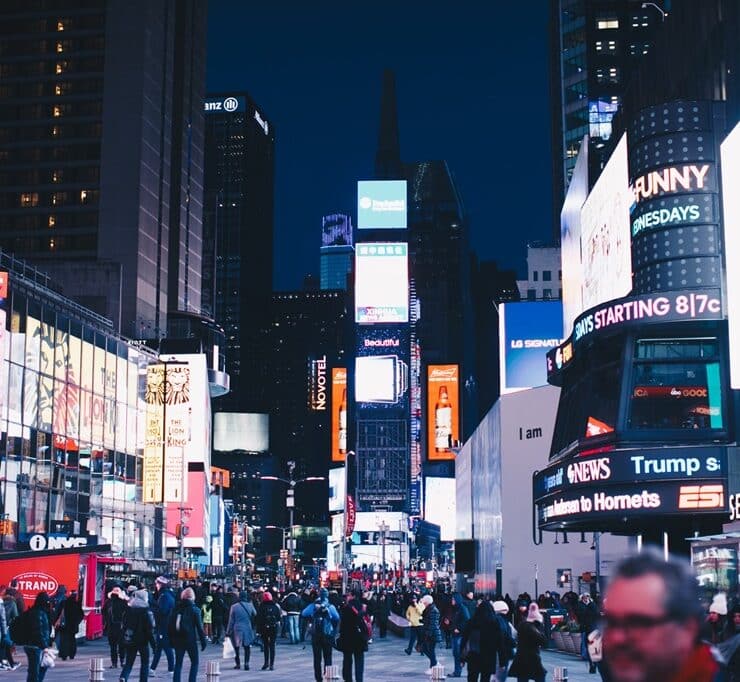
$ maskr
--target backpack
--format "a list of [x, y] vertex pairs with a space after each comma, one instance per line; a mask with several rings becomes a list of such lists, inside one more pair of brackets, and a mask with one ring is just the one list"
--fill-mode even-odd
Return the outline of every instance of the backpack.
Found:
[[317, 641], [327, 641], [333, 639], [334, 633], [334, 626], [331, 621], [328, 606], [320, 600], [315, 603], [312, 621], [312, 637]]
[[32, 639], [33, 635], [32, 628], [32, 621], [33, 615], [30, 608], [19, 614], [12, 622], [9, 627], [9, 632], [11, 640], [18, 645], [25, 645], [32, 644]]
[[264, 620], [264, 625], [266, 628], [275, 629], [279, 626], [281, 619], [280, 609], [273, 604], [267, 607], [266, 607], [263, 618]]
[[192, 608], [190, 608], [188, 603], [181, 603], [171, 612], [168, 628], [168, 632], [171, 639], [178, 640], [187, 639], [189, 633], [193, 630], [192, 615]]

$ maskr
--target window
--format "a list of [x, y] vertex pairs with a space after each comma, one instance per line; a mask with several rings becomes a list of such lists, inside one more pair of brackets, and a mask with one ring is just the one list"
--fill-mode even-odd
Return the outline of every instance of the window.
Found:
[[562, 281], [562, 270], [558, 270], [558, 280], [561, 281]]
[[65, 30], [65, 26], [64, 22], [60, 20], [60, 21], [57, 22], [57, 31], [61, 31], [60, 32]]
[[630, 391], [629, 427], [635, 429], [720, 429], [724, 427], [718, 341], [714, 338], [699, 338], [695, 339], [644, 339], [636, 341], [634, 352], [634, 366]]
[[548, 300], [552, 298], [552, 289], [548, 288], [544, 288], [546, 289], [543, 289], [543, 299], [544, 299]]
[[38, 205], [39, 195], [35, 193], [22, 193], [20, 196], [20, 203], [21, 207], [32, 207]]
[[544, 270], [542, 274], [543, 274], [543, 278], [542, 276], [543, 281], [548, 281], [548, 282], [552, 280], [552, 274], [550, 270]]
[[527, 292], [527, 300], [531, 301], [535, 301], [537, 297], [536, 295], [537, 293], [535, 289], [528, 289]]
[[48, 218], [48, 226], [49, 228], [53, 228], [56, 224], [56, 217], [52, 215], [51, 214]]
[[619, 29], [619, 21], [617, 17], [611, 16], [607, 17], [602, 17], [597, 20], [597, 27], [599, 30], [612, 29]]
[[537, 282], [539, 277], [539, 273], [536, 270], [532, 272], [532, 281]]
[[57, 105], [56, 105], [54, 106], [53, 107], [53, 112], [52, 110], [53, 117], [60, 117], [62, 112], [61, 107]]

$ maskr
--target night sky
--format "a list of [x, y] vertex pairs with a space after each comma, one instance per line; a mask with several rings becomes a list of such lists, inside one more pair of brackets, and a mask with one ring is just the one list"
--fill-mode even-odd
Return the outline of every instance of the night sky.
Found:
[[481, 259], [496, 259], [499, 265], [525, 274], [526, 241], [551, 238], [550, 127], [548, 81], [548, 0], [501, 2], [490, 0], [370, 0], [360, 1], [308, 0], [209, 0], [207, 90], [215, 92], [246, 90], [271, 122], [276, 134], [275, 251], [275, 287], [280, 290], [300, 288], [306, 273], [318, 274], [322, 215], [333, 212], [356, 213], [356, 180], [372, 178], [378, 131], [382, 72], [385, 67], [395, 70], [402, 161], [447, 160], [470, 218], [472, 248]]

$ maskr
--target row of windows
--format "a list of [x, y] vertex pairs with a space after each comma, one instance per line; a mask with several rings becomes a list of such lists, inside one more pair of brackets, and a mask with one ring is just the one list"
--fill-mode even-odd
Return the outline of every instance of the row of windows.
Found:
[[99, 164], [100, 152], [100, 143], [80, 143], [70, 140], [67, 144], [39, 147], [24, 147], [0, 149], [0, 161], [4, 164], [24, 164], [40, 162], [78, 162], [93, 161]]
[[5, 39], [0, 42], [0, 57], [20, 57], [36, 55], [66, 54], [72, 52], [99, 51], [104, 49], [105, 41], [103, 35], [87, 35], [71, 36], [66, 32], [63, 36], [59, 35], [56, 39], [16, 40]]
[[47, 168], [41, 169], [37, 167], [30, 169], [16, 170], [4, 172], [0, 168], [0, 187], [9, 187], [15, 185], [21, 186], [69, 183], [79, 183], [84, 182], [97, 184], [99, 180], [99, 167], [95, 165], [58, 168]]
[[102, 122], [89, 122], [88, 123], [43, 125], [25, 127], [0, 128], [0, 144], [42, 140], [70, 139], [75, 138], [100, 138], [102, 131]]
[[27, 123], [36, 119], [47, 119], [67, 117], [99, 117], [102, 113], [102, 100], [68, 101], [64, 100], [51, 103], [13, 106], [5, 105], [0, 110], [0, 120], [22, 121]]
[[104, 60], [102, 56], [80, 57], [52, 60], [36, 61], [0, 62], [0, 78], [8, 79], [13, 78], [20, 78], [49, 75], [61, 75], [69, 73], [79, 73], [94, 72], [103, 73]]
[[[542, 270], [542, 281], [552, 281], [552, 270]], [[536, 282], [539, 281], [539, 271], [533, 269], [532, 274], [532, 281]], [[558, 270], [558, 281], [562, 280], [562, 270]]]
[[[526, 297], [528, 301], [534, 301], [538, 300], [538, 293], [536, 289], [527, 289]], [[553, 299], [553, 289], [549, 288], [544, 288], [542, 291], [542, 299], [547, 300]], [[557, 298], [560, 299], [562, 298], [562, 289], [558, 289]]]
[[0, 209], [19, 208], [32, 208], [42, 206], [60, 207], [67, 205], [96, 205], [99, 199], [99, 189], [81, 189], [70, 191], [62, 191], [46, 193], [32, 192], [10, 192], [0, 193]]
[[62, 81], [55, 77], [41, 82], [34, 82], [0, 83], [0, 97], [7, 99], [15, 98], [22, 99], [36, 97], [78, 96], [93, 93], [100, 93], [102, 89], [102, 80], [98, 78], [86, 78]]
[[[8, 35], [14, 35], [46, 33], [58, 33], [76, 31], [82, 31], [102, 28], [105, 23], [105, 17], [103, 13], [84, 12], [71, 16], [61, 16], [37, 18], [31, 17], [26, 18], [20, 17], [9, 19], [4, 19], [4, 28]], [[9, 3], [9, 0], [4, 0], [4, 9], [11, 11], [29, 11], [28, 2]], [[11, 4], [16, 4], [15, 9]], [[98, 10], [104, 10], [100, 6]]]

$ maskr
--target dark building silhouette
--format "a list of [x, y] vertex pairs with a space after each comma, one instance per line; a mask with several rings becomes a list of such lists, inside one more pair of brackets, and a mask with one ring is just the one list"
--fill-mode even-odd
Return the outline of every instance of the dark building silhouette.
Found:
[[264, 386], [269, 380], [264, 373], [262, 344], [266, 341], [270, 320], [273, 260], [274, 127], [263, 112], [245, 92], [210, 94], [205, 101], [206, 139], [202, 309], [224, 328], [226, 339], [226, 365], [231, 381], [231, 392], [215, 404], [215, 410], [234, 412], [266, 412]]
[[0, 4], [0, 247], [43, 267], [65, 294], [113, 320], [120, 332], [136, 338], [159, 338], [165, 334], [168, 310], [200, 311], [203, 162], [203, 114], [206, 4], [193, 0], [71, 1], [61, 0], [7, 1]]

